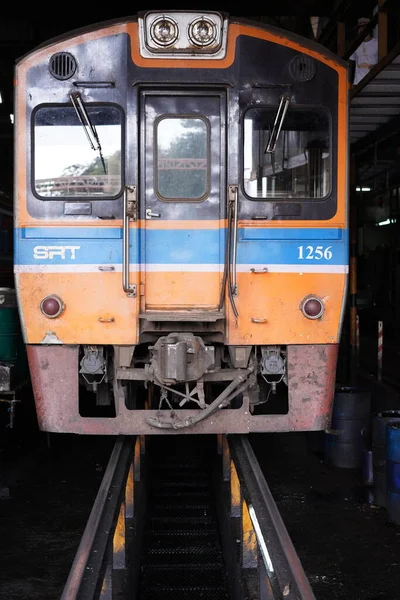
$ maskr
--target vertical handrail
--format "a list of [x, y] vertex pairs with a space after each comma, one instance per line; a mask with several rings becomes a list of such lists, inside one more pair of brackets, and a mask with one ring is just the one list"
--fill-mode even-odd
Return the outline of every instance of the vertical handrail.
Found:
[[122, 281], [123, 289], [129, 296], [136, 296], [136, 286], [129, 283], [129, 244], [130, 240], [129, 235], [129, 222], [130, 218], [128, 210], [128, 193], [134, 190], [128, 186], [125, 185], [123, 195], [123, 241], [122, 264]]
[[232, 243], [232, 271], [231, 290], [233, 295], [237, 295], [237, 241], [238, 219], [238, 186], [230, 186], [230, 190], [233, 195], [233, 229], [232, 234], [233, 238]]
[[105, 556], [116, 527], [117, 518], [123, 498], [122, 493], [125, 488], [130, 465], [132, 461], [132, 448], [136, 437], [119, 435], [117, 438], [88, 520], [77, 551], [66, 583], [61, 596], [61, 600], [76, 600], [80, 598], [95, 598], [95, 591], [100, 580]]

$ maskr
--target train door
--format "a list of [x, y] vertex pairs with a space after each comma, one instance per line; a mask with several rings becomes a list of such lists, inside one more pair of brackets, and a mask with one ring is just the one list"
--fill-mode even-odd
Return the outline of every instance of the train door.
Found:
[[142, 225], [141, 257], [142, 273], [142, 311], [195, 310], [201, 312], [216, 311], [219, 305], [224, 264], [224, 252], [225, 236], [224, 220], [226, 206], [225, 177], [225, 109], [224, 94], [216, 92], [182, 93], [143, 90], [141, 94], [142, 134], [142, 149], [143, 160], [141, 164], [140, 204], [144, 210]]

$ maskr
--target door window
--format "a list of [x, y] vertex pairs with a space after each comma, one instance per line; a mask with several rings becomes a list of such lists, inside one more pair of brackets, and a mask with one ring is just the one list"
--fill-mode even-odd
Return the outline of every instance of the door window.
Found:
[[203, 118], [179, 117], [162, 118], [156, 122], [156, 168], [155, 185], [157, 194], [162, 201], [200, 201], [205, 199], [209, 192], [210, 179], [209, 174], [209, 134], [207, 122]]

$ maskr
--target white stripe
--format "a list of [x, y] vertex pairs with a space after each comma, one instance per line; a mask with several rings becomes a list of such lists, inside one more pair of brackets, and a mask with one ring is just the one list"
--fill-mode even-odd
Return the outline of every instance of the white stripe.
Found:
[[264, 563], [266, 568], [269, 573], [274, 573], [274, 568], [263, 536], [261, 530], [255, 511], [251, 504], [249, 507], [249, 512], [260, 548]]
[[216, 264], [156, 264], [142, 264], [140, 265], [142, 272], [180, 272], [178, 271], [187, 272], [222, 272], [224, 268], [224, 265]]
[[[322, 273], [327, 274], [331, 273], [348, 274], [348, 265], [300, 265], [296, 264], [288, 265], [276, 265], [242, 264], [237, 266], [237, 272], [244, 273], [253, 271], [262, 272], [266, 269], [267, 273], [296, 273], [300, 274], [307, 273]], [[83, 264], [51, 264], [47, 265], [43, 264], [34, 265], [14, 265], [14, 273], [71, 273], [108, 272], [109, 268], [113, 267], [112, 272], [122, 272], [122, 264], [105, 265]], [[213, 264], [150, 264], [146, 265], [142, 264], [140, 267], [141, 272], [202, 272], [211, 273], [223, 271], [223, 265]], [[130, 272], [137, 272], [139, 265], [135, 264], [130, 264], [129, 268]]]
[[298, 274], [307, 273], [348, 273], [348, 265], [344, 265], [310, 264], [306, 265], [294, 264], [271, 264], [273, 265], [265, 264], [237, 264], [237, 272], [248, 272], [253, 269], [258, 272], [262, 272], [266, 268], [268, 272], [281, 273], [300, 273]]
[[[106, 265], [74, 264], [58, 265], [53, 264], [47, 265], [14, 265], [14, 273], [73, 273], [108, 272], [109, 267], [113, 267], [112, 272], [122, 272], [122, 264]], [[131, 269], [137, 270], [137, 265], [131, 265]], [[104, 266], [105, 272], [100, 268]]]

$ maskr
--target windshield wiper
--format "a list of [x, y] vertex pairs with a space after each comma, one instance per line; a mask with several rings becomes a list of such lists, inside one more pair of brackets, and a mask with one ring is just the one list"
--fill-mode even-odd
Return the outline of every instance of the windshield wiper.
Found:
[[284, 120], [287, 111], [290, 103], [291, 98], [288, 96], [282, 95], [280, 101], [280, 102], [275, 118], [272, 130], [264, 154], [269, 153], [275, 152], [276, 146], [278, 139]]
[[75, 92], [70, 94], [71, 101], [81, 124], [86, 134], [88, 140], [92, 149], [98, 151], [104, 169], [104, 173], [107, 174], [105, 162], [103, 157], [102, 150], [100, 142], [95, 126], [91, 122], [79, 92]]

